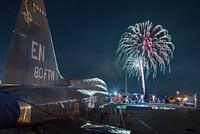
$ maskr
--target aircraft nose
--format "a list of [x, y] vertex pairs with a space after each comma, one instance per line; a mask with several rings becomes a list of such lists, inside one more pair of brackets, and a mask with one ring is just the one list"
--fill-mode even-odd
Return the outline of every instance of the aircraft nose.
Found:
[[20, 114], [20, 107], [15, 97], [10, 94], [6, 92], [0, 91], [0, 128], [8, 128], [15, 127], [16, 124], [19, 116]]

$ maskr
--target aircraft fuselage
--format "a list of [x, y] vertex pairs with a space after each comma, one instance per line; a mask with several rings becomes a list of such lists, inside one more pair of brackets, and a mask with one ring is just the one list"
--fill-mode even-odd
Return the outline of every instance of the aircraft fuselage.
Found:
[[[16, 126], [30, 126], [43, 124], [46, 122], [52, 121], [63, 118], [76, 117], [85, 115], [86, 112], [90, 109], [95, 109], [99, 107], [102, 104], [109, 100], [104, 94], [98, 94], [98, 96], [92, 96], [86, 95], [80, 92], [78, 88], [72, 88], [61, 86], [17, 86], [13, 87], [9, 87], [8, 89], [4, 90], [2, 90], [12, 95], [14, 99], [15, 98], [19, 105], [20, 114], [17, 120]], [[3, 87], [1, 88], [5, 88], [7, 87]]]

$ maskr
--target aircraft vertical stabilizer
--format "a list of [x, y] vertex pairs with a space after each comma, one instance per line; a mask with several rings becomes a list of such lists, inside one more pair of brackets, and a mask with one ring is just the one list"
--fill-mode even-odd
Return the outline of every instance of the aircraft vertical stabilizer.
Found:
[[28, 85], [60, 85], [64, 83], [64, 81], [59, 72], [55, 55], [51, 34], [49, 28], [48, 21], [46, 17], [46, 12], [43, 0], [22, 0], [21, 6], [19, 12], [15, 28], [13, 34], [12, 45], [8, 56], [4, 71], [3, 79], [2, 80], [2, 84], [7, 84]]

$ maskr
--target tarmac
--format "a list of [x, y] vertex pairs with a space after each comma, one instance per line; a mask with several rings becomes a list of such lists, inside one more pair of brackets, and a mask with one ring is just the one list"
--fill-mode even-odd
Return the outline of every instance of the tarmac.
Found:
[[184, 109], [168, 110], [150, 110], [140, 111], [142, 110], [134, 111], [129, 110], [127, 111], [131, 114], [132, 118], [131, 122], [126, 124], [126, 128], [131, 130], [132, 133], [143, 134], [169, 134], [200, 134], [200, 110], [198, 109], [192, 109], [182, 108]]
[[[65, 119], [57, 121], [52, 124], [47, 124], [40, 126], [42, 134], [78, 134], [109, 133], [108, 129], [109, 127], [105, 125], [100, 126], [102, 124], [106, 124], [108, 125], [120, 127], [131, 131], [131, 134], [200, 134], [200, 109], [196, 108], [188, 107], [180, 107], [176, 106], [174, 107], [166, 106], [169, 108], [164, 110], [162, 106], [152, 105], [154, 109], [149, 108], [145, 106], [137, 105], [126, 105], [126, 109], [121, 109], [121, 113], [117, 110], [113, 110], [110, 112], [109, 110], [105, 111], [102, 118], [100, 111], [93, 111], [93, 113], [89, 113], [88, 117], [74, 121], [74, 120]], [[11, 129], [1, 129], [0, 134], [36, 134], [31, 132], [31, 128], [13, 128]], [[89, 127], [82, 127], [87, 121], [87, 119], [91, 121], [93, 128]], [[117, 130], [117, 128], [111, 128], [114, 130]], [[123, 134], [123, 133], [124, 132], [117, 132]], [[116, 131], [111, 132], [116, 133]], [[120, 106], [124, 107], [123, 105]], [[101, 127], [105, 126], [107, 127]]]

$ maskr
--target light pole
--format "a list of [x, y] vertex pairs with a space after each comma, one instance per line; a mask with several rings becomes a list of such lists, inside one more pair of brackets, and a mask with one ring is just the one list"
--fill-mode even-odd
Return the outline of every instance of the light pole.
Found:
[[155, 85], [155, 94], [157, 97], [158, 93], [158, 82], [160, 81], [154, 81]]

